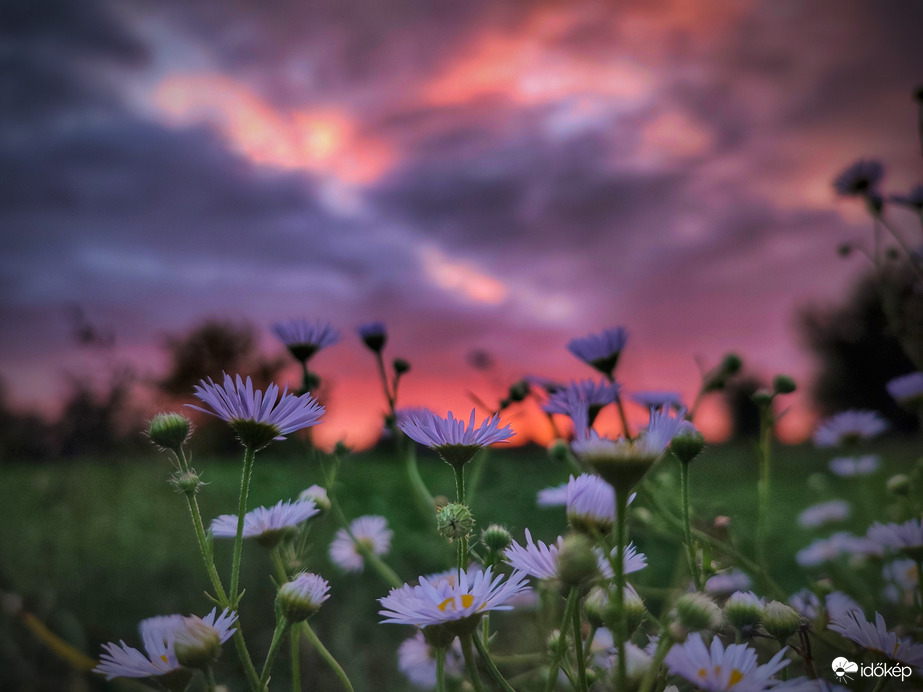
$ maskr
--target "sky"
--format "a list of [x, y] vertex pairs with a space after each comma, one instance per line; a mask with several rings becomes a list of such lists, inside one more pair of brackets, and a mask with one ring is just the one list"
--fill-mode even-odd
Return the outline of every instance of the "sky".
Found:
[[[206, 318], [247, 320], [260, 329], [266, 353], [281, 354], [268, 329], [275, 320], [301, 317], [331, 321], [344, 338], [313, 361], [331, 387], [327, 423], [316, 428], [319, 440], [367, 444], [376, 435], [383, 405], [371, 357], [354, 334], [357, 324], [385, 320], [391, 335], [386, 355], [407, 357], [414, 367], [402, 385], [402, 404], [470, 411], [469, 390], [495, 400], [499, 384], [532, 374], [567, 380], [593, 374], [564, 348], [570, 339], [621, 324], [632, 334], [618, 371], [626, 389], [676, 389], [692, 400], [702, 368], [734, 349], [756, 374], [787, 372], [809, 385], [813, 363], [798, 341], [795, 314], [806, 304], [836, 304], [863, 268], [858, 260], [837, 258], [837, 243], [869, 237], [869, 224], [859, 204], [835, 198], [830, 181], [856, 158], [878, 157], [887, 165], [887, 189], [901, 193], [923, 178], [912, 89], [923, 80], [923, 5], [913, 0], [760, 0], [577, 2], [382, 0], [176, 1], [8, 0], [0, 6], [0, 296], [0, 379], [14, 404], [51, 410], [65, 391], [66, 376], [91, 367], [70, 336], [73, 305], [115, 336], [115, 354], [147, 373], [162, 372], [164, 335], [186, 332]], [[808, 397], [798, 395], [782, 425], [791, 440], [805, 436], [813, 423]], [[548, 433], [526, 409], [511, 414], [524, 439]], [[490, 375], [472, 369], [465, 358], [473, 350], [488, 351], [497, 364]], [[706, 407], [702, 426], [715, 437], [725, 429], [719, 415]]]

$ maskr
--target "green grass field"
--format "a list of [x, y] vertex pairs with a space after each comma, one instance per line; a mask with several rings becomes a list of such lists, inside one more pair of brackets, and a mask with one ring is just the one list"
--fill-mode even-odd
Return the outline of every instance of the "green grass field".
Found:
[[[174, 612], [205, 614], [211, 606], [203, 594], [208, 584], [183, 499], [168, 486], [169, 465], [152, 450], [149, 461], [118, 462], [89, 460], [41, 465], [7, 465], [0, 472], [0, 589], [22, 595], [27, 607], [73, 645], [95, 658], [102, 642], [122, 639], [137, 647], [137, 622], [153, 615]], [[851, 501], [855, 512], [842, 527], [863, 533], [873, 519], [884, 519], [885, 481], [892, 473], [909, 471], [922, 451], [917, 443], [895, 442], [876, 446], [884, 467], [866, 479], [836, 478], [825, 471], [830, 454], [805, 447], [777, 447], [773, 471], [772, 515], [770, 525], [772, 575], [788, 593], [807, 584], [793, 556], [814, 538], [795, 524], [798, 512], [808, 505], [839, 496]], [[310, 568], [331, 580], [331, 598], [311, 623], [346, 669], [358, 690], [403, 690], [411, 687], [397, 671], [395, 652], [411, 628], [379, 624], [377, 599], [389, 588], [374, 572], [345, 576], [330, 564], [325, 553], [337, 526], [331, 516], [312, 519], [313, 555]], [[337, 493], [348, 517], [382, 513], [396, 533], [388, 563], [406, 580], [451, 566], [454, 550], [431, 531], [409, 497], [401, 464], [384, 453], [361, 453], [344, 460]], [[535, 500], [537, 490], [566, 481], [569, 469], [537, 449], [491, 451], [472, 505], [479, 527], [501, 522], [520, 542], [527, 526], [536, 538], [551, 540], [566, 529], [563, 508], [538, 509]], [[741, 551], [752, 556], [755, 525], [757, 464], [754, 451], [746, 446], [711, 447], [693, 466], [691, 476], [693, 512], [700, 527], [710, 530], [715, 515], [730, 516], [730, 538]], [[21, 624], [0, 613], [0, 690], [123, 689], [73, 672], [42, 647]], [[676, 533], [665, 534], [657, 509], [642, 492], [633, 505], [632, 537], [649, 557], [649, 567], [637, 576], [653, 613], [657, 610], [658, 590], [672, 585], [684, 566]], [[273, 587], [268, 556], [255, 542], [245, 544], [243, 582], [247, 590], [241, 613], [251, 651], [261, 658], [271, 639]], [[257, 457], [249, 507], [292, 498], [322, 477], [315, 461], [266, 453]], [[235, 510], [239, 475], [238, 460], [196, 459], [194, 465], [208, 484], [199, 496], [205, 520]], [[643, 485], [674, 512], [679, 505], [677, 462], [668, 456]], [[336, 690], [338, 685], [322, 661], [305, 648], [303, 672], [306, 690]], [[434, 493], [454, 494], [451, 469], [434, 457], [422, 456], [419, 466]], [[219, 673], [235, 687], [235, 655], [229, 643]], [[529, 616], [497, 615], [502, 630], [508, 617], [522, 635], [528, 632]], [[232, 541], [217, 544], [219, 568], [226, 576]], [[273, 689], [287, 689], [287, 664], [280, 664]]]

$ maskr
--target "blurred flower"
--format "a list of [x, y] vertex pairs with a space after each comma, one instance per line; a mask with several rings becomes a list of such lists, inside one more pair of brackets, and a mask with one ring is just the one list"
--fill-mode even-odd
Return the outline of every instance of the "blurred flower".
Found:
[[850, 596], [840, 591], [833, 591], [825, 596], [825, 605], [829, 619], [841, 619], [847, 616], [851, 613], [855, 613], [864, 618], [864, 612], [861, 606]]
[[875, 160], [860, 160], [853, 164], [838, 175], [833, 182], [833, 187], [838, 194], [844, 196], [869, 196], [876, 192], [884, 174], [883, 164]]
[[881, 554], [881, 547], [873, 541], [863, 537], [858, 537], [848, 532], [838, 532], [827, 538], [818, 540], [796, 553], [796, 561], [803, 567], [811, 567], [834, 561], [844, 555], [876, 555]]
[[649, 409], [669, 407], [677, 410], [683, 408], [682, 397], [680, 393], [672, 391], [652, 391], [639, 391], [632, 394], [631, 399], [637, 403]]
[[[504, 552], [505, 561], [517, 570], [539, 579], [551, 579], [558, 576], [558, 556], [564, 539], [560, 535], [552, 545], [546, 545], [543, 541], [534, 542], [529, 529], [525, 529], [526, 545], [522, 546], [515, 541]], [[638, 551], [632, 543], [625, 547], [623, 562], [625, 574], [633, 573], [645, 568], [647, 564], [646, 556]], [[614, 575], [611, 565], [599, 549], [596, 548], [597, 566], [604, 577], [611, 579]]]
[[679, 675], [692, 683], [697, 689], [711, 691], [740, 690], [757, 691], [769, 689], [775, 682], [771, 677], [789, 664], [790, 660], [783, 660], [788, 649], [783, 648], [766, 664], [758, 666], [757, 652], [748, 646], [732, 644], [725, 649], [719, 637], [714, 637], [708, 649], [699, 632], [692, 632], [683, 644], [674, 644], [664, 660], [671, 674]]
[[[404, 641], [398, 649], [398, 668], [415, 685], [423, 689], [430, 689], [435, 688], [437, 680], [437, 672], [435, 656], [435, 648], [428, 645], [422, 632], [418, 631], [414, 636]], [[445, 672], [446, 676], [459, 677], [464, 673], [462, 654], [459, 640], [455, 640], [451, 646], [446, 649]]]
[[584, 528], [592, 532], [598, 531], [604, 534], [609, 532], [615, 524], [615, 493], [611, 485], [598, 476], [591, 474], [582, 474], [576, 477], [571, 476], [567, 485], [566, 510], [568, 522], [577, 529]]
[[[595, 381], [587, 379], [579, 381], [572, 381], [567, 387], [552, 394], [542, 409], [547, 413], [553, 413], [567, 415], [580, 427], [585, 428], [591, 427], [600, 410], [607, 405], [615, 402], [619, 396], [620, 386], [616, 382]], [[578, 436], [584, 431], [577, 430]]]
[[820, 606], [820, 601], [817, 595], [813, 592], [807, 589], [802, 589], [789, 597], [789, 604], [802, 616], [812, 620], [817, 617]]
[[857, 457], [839, 457], [832, 459], [829, 463], [829, 468], [831, 472], [840, 477], [863, 476], [868, 475], [877, 470], [880, 464], [880, 456], [870, 454]]
[[923, 666], [923, 644], [915, 643], [911, 637], [898, 638], [897, 634], [888, 630], [883, 617], [876, 611], [875, 618], [875, 624], [866, 621], [864, 617], [855, 611], [851, 611], [840, 617], [832, 617], [828, 628], [851, 640], [867, 649], [881, 653], [893, 660], [912, 666]]
[[886, 593], [892, 602], [899, 602], [905, 595], [909, 596], [908, 600], [911, 604], [919, 586], [919, 569], [917, 563], [913, 560], [908, 558], [896, 560], [885, 565], [882, 570], [882, 575], [885, 581], [889, 583]]
[[304, 319], [293, 319], [274, 323], [271, 328], [273, 332], [287, 347], [294, 358], [300, 362], [305, 363], [314, 355], [322, 349], [335, 344], [340, 340], [340, 333], [328, 323], [320, 321], [310, 322]]
[[887, 421], [878, 413], [874, 411], [853, 409], [837, 414], [820, 424], [814, 435], [814, 444], [819, 447], [830, 447], [856, 443], [856, 442], [873, 438], [879, 435], [889, 427]]
[[623, 327], [616, 327], [604, 330], [601, 334], [592, 334], [585, 337], [572, 339], [567, 346], [568, 350], [574, 355], [607, 376], [611, 377], [621, 352], [626, 344], [628, 336], [627, 330]]
[[752, 591], [736, 591], [729, 597], [724, 606], [723, 611], [725, 619], [734, 627], [739, 630], [756, 627], [760, 622], [765, 605], [764, 599], [757, 597]]
[[300, 492], [298, 499], [301, 501], [309, 500], [314, 502], [320, 511], [326, 511], [330, 509], [331, 503], [326, 489], [316, 484], [315, 484]]
[[820, 503], [807, 508], [798, 515], [798, 524], [803, 528], [810, 529], [817, 528], [831, 522], [839, 522], [848, 518], [851, 513], [851, 507], [849, 503], [843, 500], [831, 500], [831, 501]]
[[317, 574], [302, 572], [279, 588], [276, 601], [282, 614], [291, 622], [302, 622], [314, 614], [329, 597], [329, 583]]
[[387, 522], [384, 517], [375, 515], [366, 515], [356, 519], [350, 524], [349, 531], [340, 528], [335, 535], [330, 547], [330, 559], [342, 569], [348, 572], [361, 572], [364, 566], [364, 560], [363, 551], [367, 550], [376, 555], [384, 555], [388, 553], [393, 533], [387, 526]]
[[371, 350], [376, 353], [381, 352], [387, 340], [387, 330], [385, 324], [379, 321], [368, 323], [358, 326], [357, 331], [364, 344]]
[[470, 570], [461, 570], [455, 583], [447, 579], [431, 580], [420, 576], [418, 585], [412, 586], [406, 584], [390, 591], [389, 595], [379, 600], [383, 607], [380, 614], [386, 617], [382, 622], [415, 625], [422, 628], [464, 620], [473, 625], [482, 614], [491, 610], [512, 610], [510, 603], [520, 592], [530, 589], [525, 581], [526, 574], [516, 571], [507, 578], [502, 575], [494, 576], [489, 567], [472, 575]]
[[100, 663], [93, 671], [105, 675], [107, 680], [117, 677], [129, 677], [136, 678], [162, 676], [177, 671], [181, 667], [176, 658], [175, 647], [177, 635], [192, 623], [201, 624], [213, 629], [217, 635], [220, 643], [227, 641], [236, 629], [232, 627], [237, 618], [237, 614], [226, 610], [217, 616], [217, 609], [213, 609], [205, 618], [187, 618], [178, 614], [153, 617], [142, 621], [138, 627], [146, 654], [121, 642], [117, 645], [110, 642], [103, 645], [104, 653], [100, 657]]
[[541, 490], [537, 494], [537, 506], [542, 507], [561, 506], [566, 505], [568, 492], [568, 482], [563, 484]]
[[910, 408], [914, 408], [923, 404], [923, 372], [918, 371], [892, 379], [886, 383], [886, 387], [887, 391], [898, 404]]
[[450, 411], [446, 420], [425, 409], [420, 411], [410, 411], [403, 415], [399, 423], [400, 428], [412, 439], [435, 450], [441, 458], [451, 465], [457, 467], [464, 465], [482, 448], [491, 444], [505, 441], [515, 434], [509, 425], [499, 428], [499, 416], [495, 415], [485, 419], [478, 428], [474, 428], [476, 411], [472, 409], [469, 422], [466, 427], [464, 421], [454, 418]]
[[254, 390], [250, 376], [244, 382], [238, 374], [235, 381], [225, 373], [223, 385], [218, 385], [210, 379], [201, 381], [194, 389], [195, 395], [214, 410], [212, 411], [193, 405], [188, 406], [223, 419], [233, 427], [242, 443], [248, 448], [256, 450], [266, 446], [274, 439], [284, 439], [285, 435], [317, 424], [325, 409], [308, 393], [298, 396], [288, 394], [286, 389], [279, 393], [279, 388], [271, 383], [264, 394], [261, 390]]
[[712, 576], [706, 582], [704, 588], [707, 593], [714, 595], [722, 595], [745, 591], [752, 586], [752, 581], [748, 575], [744, 572], [732, 569]]
[[[263, 544], [272, 547], [280, 541], [285, 530], [295, 526], [320, 513], [312, 499], [311, 500], [282, 501], [271, 507], [259, 507], [247, 513], [244, 517], [243, 538], [255, 538]], [[237, 533], [238, 515], [226, 514], [213, 519], [210, 529], [214, 536], [220, 538], [235, 538]]]
[[900, 524], [883, 524], [876, 522], [870, 527], [867, 533], [867, 538], [871, 541], [889, 548], [903, 552], [913, 559], [920, 560], [923, 556], [923, 526], [919, 517]]
[[923, 211], [923, 185], [916, 185], [907, 195], [893, 195], [889, 197], [890, 201], [896, 204], [908, 207], [918, 212]]

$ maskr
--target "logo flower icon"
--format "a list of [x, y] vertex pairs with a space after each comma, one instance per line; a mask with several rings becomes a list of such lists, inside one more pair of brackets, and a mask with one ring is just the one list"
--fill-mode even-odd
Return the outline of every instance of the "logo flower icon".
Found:
[[832, 669], [838, 681], [851, 680], [849, 673], [857, 673], [859, 668], [858, 664], [850, 661], [844, 657], [838, 657], [832, 661]]

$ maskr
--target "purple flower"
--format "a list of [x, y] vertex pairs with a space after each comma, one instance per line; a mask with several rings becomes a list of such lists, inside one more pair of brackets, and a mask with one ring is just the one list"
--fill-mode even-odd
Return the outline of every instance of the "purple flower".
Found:
[[912, 666], [923, 666], [923, 644], [915, 643], [911, 637], [899, 638], [897, 634], [888, 630], [883, 617], [876, 611], [874, 624], [867, 622], [860, 612], [850, 610], [839, 616], [831, 615], [829, 629], [853, 641], [863, 647], [883, 654], [893, 660]]
[[906, 195], [891, 195], [890, 200], [894, 203], [900, 205], [905, 206], [918, 212], [923, 212], [923, 185], [917, 185]]
[[493, 576], [490, 566], [482, 571], [460, 571], [457, 580], [420, 578], [417, 586], [405, 585], [390, 591], [389, 595], [379, 600], [384, 609], [378, 612], [386, 618], [382, 622], [413, 625], [423, 628], [430, 626], [464, 621], [473, 627], [482, 614], [491, 610], [512, 610], [511, 601], [529, 588], [525, 581], [526, 574], [516, 571], [507, 578], [502, 575]]
[[[504, 552], [505, 561], [517, 570], [539, 579], [551, 579], [557, 577], [557, 565], [558, 555], [564, 538], [559, 536], [553, 544], [548, 545], [541, 541], [534, 542], [530, 530], [525, 529], [526, 545], [522, 546], [515, 541]], [[629, 544], [623, 551], [623, 568], [625, 574], [633, 573], [645, 568], [647, 564], [646, 556], [638, 551], [634, 544]], [[596, 548], [597, 562], [600, 571], [605, 578], [611, 579], [614, 575], [611, 565], [602, 552]]]
[[692, 632], [683, 644], [674, 644], [664, 660], [671, 674], [678, 675], [692, 683], [697, 689], [712, 692], [731, 690], [745, 690], [753, 692], [769, 689], [774, 683], [772, 676], [789, 664], [790, 660], [783, 660], [788, 648], [783, 648], [766, 664], [759, 666], [756, 650], [744, 644], [732, 644], [725, 648], [717, 635], [712, 640], [711, 645], [707, 648], [699, 632]]
[[631, 395], [631, 399], [637, 403], [649, 409], [654, 408], [672, 408], [678, 410], [684, 408], [682, 402], [682, 394], [672, 391], [652, 391], [639, 391]]
[[[312, 499], [296, 501], [281, 501], [272, 507], [259, 507], [244, 515], [243, 538], [256, 538], [261, 545], [272, 548], [279, 543], [286, 529], [293, 527], [320, 513]], [[215, 518], [211, 524], [211, 532], [215, 537], [226, 538], [235, 538], [237, 533], [238, 515], [226, 514]]]
[[194, 394], [214, 411], [192, 405], [188, 406], [227, 421], [235, 430], [242, 444], [253, 451], [261, 449], [274, 440], [284, 439], [285, 435], [317, 424], [325, 410], [310, 393], [298, 396], [287, 394], [287, 388], [280, 393], [275, 383], [268, 386], [265, 393], [260, 390], [254, 390], [250, 377], [244, 382], [238, 374], [235, 381], [225, 372], [223, 385], [219, 385], [210, 379], [201, 381], [194, 389]]
[[558, 486], [546, 488], [538, 492], [537, 497], [537, 505], [541, 507], [565, 506], [567, 502], [567, 494], [568, 482]]
[[271, 328], [276, 335], [287, 347], [294, 358], [303, 363], [307, 362], [311, 357], [324, 348], [336, 344], [340, 339], [340, 333], [328, 323], [319, 321], [311, 322], [304, 319], [293, 319], [274, 323]]
[[360, 325], [357, 329], [358, 334], [365, 345], [371, 350], [376, 353], [380, 353], [383, 349], [386, 343], [388, 334], [385, 323], [378, 321]]
[[731, 594], [735, 592], [743, 592], [751, 588], [752, 582], [749, 576], [744, 572], [732, 569], [728, 571], [716, 574], [710, 577], [706, 582], [704, 588], [707, 593], [714, 595], [722, 595]]
[[626, 344], [628, 336], [627, 330], [622, 326], [606, 329], [601, 333], [573, 339], [567, 345], [568, 350], [577, 357], [610, 378], [616, 366], [621, 352]]
[[609, 532], [615, 525], [615, 493], [611, 485], [598, 476], [591, 474], [582, 474], [576, 477], [571, 476], [567, 485], [566, 510], [568, 522], [576, 528], [585, 528], [591, 532], [596, 530], [604, 534]]
[[228, 640], [236, 629], [231, 626], [237, 620], [237, 615], [227, 610], [217, 617], [217, 609], [213, 609], [208, 615], [201, 619], [193, 616], [188, 618], [178, 614], [153, 617], [140, 622], [139, 629], [145, 653], [129, 646], [122, 641], [117, 645], [111, 642], [103, 645], [104, 652], [100, 657], [100, 663], [93, 671], [105, 675], [107, 680], [117, 677], [143, 678], [165, 675], [182, 668], [176, 658], [175, 647], [176, 638], [190, 625], [213, 628], [221, 644]]
[[399, 423], [400, 429], [412, 439], [435, 450], [447, 463], [458, 468], [468, 462], [482, 448], [491, 444], [505, 441], [515, 434], [509, 425], [499, 428], [499, 415], [494, 415], [484, 420], [479, 427], [475, 428], [475, 408], [471, 412], [470, 419], [467, 425], [462, 420], [454, 418], [452, 412], [444, 419], [425, 409], [420, 411], [410, 411], [403, 416]]
[[833, 182], [833, 187], [838, 194], [844, 196], [869, 196], [876, 192], [884, 173], [883, 165], [875, 160], [860, 160], [853, 164], [838, 175]]
[[798, 517], [798, 523], [800, 527], [807, 529], [817, 528], [828, 523], [839, 522], [843, 521], [849, 517], [851, 513], [851, 507], [849, 503], [843, 500], [833, 500], [813, 505], [805, 509]]
[[868, 475], [875, 472], [878, 468], [880, 464], [880, 458], [876, 455], [865, 455], [858, 457], [838, 457], [831, 460], [828, 465], [831, 472], [836, 475], [841, 477], [862, 476]]
[[923, 402], [923, 372], [915, 372], [892, 379], [885, 385], [888, 392], [896, 402], [905, 407], [912, 408], [920, 406]]
[[889, 428], [888, 423], [875, 411], [854, 409], [837, 414], [823, 422], [818, 428], [814, 435], [814, 444], [819, 447], [830, 447], [856, 443], [876, 437]]
[[867, 533], [867, 538], [874, 543], [907, 553], [909, 558], [918, 559], [923, 558], [923, 524], [919, 518], [907, 520], [902, 524], [883, 524], [876, 522], [870, 527]]
[[[414, 636], [404, 641], [398, 649], [398, 668], [415, 686], [425, 689], [432, 689], [436, 687], [437, 679], [436, 649], [427, 643], [422, 632], [418, 631]], [[456, 639], [446, 651], [445, 672], [447, 677], [459, 677], [463, 674], [464, 668], [462, 652], [459, 640]]]
[[330, 559], [342, 569], [348, 572], [361, 572], [364, 566], [365, 552], [368, 551], [376, 555], [385, 555], [389, 551], [393, 532], [388, 528], [386, 518], [372, 514], [356, 518], [350, 525], [349, 530], [343, 529], [338, 530], [330, 546]]
[[616, 401], [619, 395], [620, 387], [617, 383], [597, 382], [587, 379], [579, 381], [572, 381], [567, 387], [552, 394], [542, 409], [546, 412], [567, 415], [574, 421], [578, 437], [587, 428], [592, 426], [599, 412], [603, 407]]
[[870, 555], [880, 555], [882, 551], [880, 546], [873, 541], [863, 537], [858, 537], [846, 531], [835, 533], [828, 538], [817, 540], [796, 554], [796, 561], [803, 567], [812, 567], [835, 561], [845, 555], [855, 556]]

